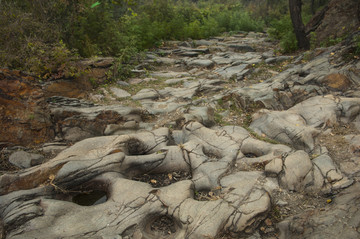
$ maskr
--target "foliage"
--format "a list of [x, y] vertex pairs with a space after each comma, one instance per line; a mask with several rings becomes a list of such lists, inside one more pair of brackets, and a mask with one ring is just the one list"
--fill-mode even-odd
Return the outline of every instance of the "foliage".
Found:
[[355, 45], [355, 55], [356, 55], [360, 56], [360, 36], [356, 36], [354, 37]]
[[342, 37], [338, 37], [330, 36], [330, 37], [322, 42], [321, 41], [321, 46], [324, 47], [332, 46], [337, 44], [343, 41], [346, 37], [347, 36]]
[[[296, 38], [293, 32], [293, 27], [289, 15], [288, 0], [241, 0], [253, 17], [256, 17], [264, 20], [265, 25], [270, 28], [269, 32], [272, 38], [280, 41], [281, 51], [285, 53], [290, 52], [297, 50], [297, 43]], [[305, 25], [311, 18], [315, 12], [325, 6], [330, 0], [317, 0], [313, 1], [309, 0], [302, 0], [302, 18]], [[312, 47], [315, 47], [314, 43]]]
[[61, 40], [59, 43], [51, 44], [45, 44], [41, 42], [29, 42], [24, 52], [25, 62], [24, 68], [30, 71], [30, 72], [37, 73], [37, 76], [41, 79], [56, 78], [71, 78], [78, 77], [81, 72], [80, 68], [76, 66], [77, 59], [77, 55], [66, 48], [65, 44]]
[[297, 42], [296, 37], [294, 33], [292, 23], [289, 15], [284, 15], [281, 19], [277, 20], [273, 20], [270, 24], [272, 28], [269, 28], [268, 32], [271, 38], [278, 40], [280, 40], [280, 45], [282, 49], [283, 52], [291, 52], [297, 50]]
[[[32, 72], [45, 78], [50, 76], [58, 69], [62, 69], [70, 75], [76, 75], [70, 67], [75, 51], [82, 57], [103, 56], [114, 56], [118, 58], [110, 74], [125, 77], [129, 75], [129, 58], [134, 57], [136, 52], [162, 44], [163, 41], [172, 39], [181, 40], [205, 38], [220, 34], [225, 31], [262, 31], [264, 22], [253, 18], [237, 1], [230, 0], [224, 1], [206, 1], [174, 0], [119, 0], [115, 1], [101, 0], [97, 1], [91, 0], [50, 0], [46, 1], [38, 0], [29, 1], [15, 0], [2, 0], [0, 4], [0, 33], [2, 37], [0, 41], [0, 64], [6, 67], [20, 69]], [[70, 61], [69, 66], [64, 66], [64, 61]], [[63, 51], [64, 55], [58, 53]]]
[[[116, 63], [110, 73], [117, 78], [124, 78], [130, 75], [130, 67], [137, 52], [160, 45], [167, 40], [182, 40], [208, 38], [225, 32], [248, 31], [262, 31], [266, 27], [270, 27], [269, 33], [273, 39], [279, 40], [284, 52], [296, 51], [296, 42], [288, 12], [287, 0], [149, 0], [48, 0], [2, 0], [0, 4], [0, 63], [3, 67], [15, 68], [32, 72], [44, 78], [56, 76], [56, 71], [62, 72], [55, 77], [66, 76], [75, 76], [79, 74], [72, 68], [78, 53], [80, 57], [111, 56], [117, 57]], [[304, 21], [308, 20], [311, 15], [310, 1], [304, 1]], [[322, 7], [328, 0], [318, 0], [315, 8]]]

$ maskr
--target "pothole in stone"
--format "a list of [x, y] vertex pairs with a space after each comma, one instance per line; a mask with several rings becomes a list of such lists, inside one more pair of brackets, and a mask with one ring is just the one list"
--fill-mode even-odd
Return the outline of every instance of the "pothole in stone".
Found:
[[245, 153], [244, 156], [248, 158], [257, 158], [258, 156], [256, 154], [252, 153]]
[[125, 146], [126, 152], [128, 155], [142, 155], [146, 154], [148, 150], [148, 146], [142, 141], [136, 138], [130, 138], [125, 142]]
[[91, 206], [100, 204], [105, 203], [108, 199], [108, 186], [106, 183], [96, 180], [98, 181], [91, 181], [84, 184], [78, 187], [67, 189], [61, 189], [60, 187], [56, 188], [61, 190], [56, 190], [56, 193], [53, 198], [57, 200], [68, 201], [75, 203], [82, 206]]
[[72, 201], [77, 204], [83, 206], [91, 206], [101, 204], [106, 202], [107, 200], [107, 192], [95, 190], [87, 193], [81, 193], [74, 196], [73, 195]]
[[167, 236], [172, 234], [176, 232], [176, 225], [174, 220], [172, 217], [165, 215], [164, 216], [160, 216], [156, 218], [155, 219], [150, 225], [150, 230], [160, 236]]
[[214, 201], [222, 198], [223, 195], [221, 193], [221, 187], [218, 187], [211, 190], [207, 190], [195, 191], [194, 194], [194, 199], [198, 201]]
[[215, 149], [210, 148], [206, 147], [203, 147], [202, 150], [205, 155], [210, 159], [221, 159], [222, 157], [221, 152]]
[[191, 179], [192, 177], [190, 173], [188, 172], [177, 171], [175, 172], [159, 174], [145, 174], [132, 177], [132, 180], [149, 183], [151, 186], [155, 188], [167, 186], [171, 184], [175, 183], [179, 181]]

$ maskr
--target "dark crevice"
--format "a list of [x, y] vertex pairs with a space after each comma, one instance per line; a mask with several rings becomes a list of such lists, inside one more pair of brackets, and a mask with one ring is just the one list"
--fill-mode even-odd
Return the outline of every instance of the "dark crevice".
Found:
[[144, 182], [150, 184], [152, 187], [157, 188], [167, 186], [180, 181], [192, 179], [192, 176], [190, 172], [176, 171], [175, 172], [158, 174], [144, 174], [135, 176], [131, 178], [132, 180], [137, 181]]

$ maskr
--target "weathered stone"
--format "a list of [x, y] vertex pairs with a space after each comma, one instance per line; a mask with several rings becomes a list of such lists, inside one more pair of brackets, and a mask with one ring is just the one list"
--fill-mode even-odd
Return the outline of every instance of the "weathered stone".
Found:
[[320, 169], [321, 173], [326, 180], [330, 183], [341, 180], [343, 177], [340, 172], [338, 172], [331, 158], [327, 155], [322, 155], [312, 160], [313, 163]]
[[238, 154], [236, 163], [241, 170], [248, 170], [252, 168], [261, 168], [269, 163], [273, 160], [280, 157], [281, 159], [281, 155], [291, 152], [291, 148], [283, 145], [276, 145], [257, 140], [250, 137], [244, 140], [241, 147], [239, 154]]
[[29, 168], [33, 166], [41, 164], [44, 160], [44, 156], [39, 154], [30, 153], [23, 151], [19, 151], [10, 155], [9, 160], [9, 162], [15, 165], [20, 168]]
[[118, 105], [104, 106], [96, 106], [84, 101], [80, 101], [76, 99], [62, 98], [59, 97], [51, 103], [51, 112], [53, 116], [53, 120], [56, 125], [58, 136], [65, 139], [73, 142], [76, 141], [91, 137], [104, 135], [105, 128], [110, 124], [122, 124], [128, 121], [135, 120], [138, 122], [147, 114], [142, 110]]
[[117, 98], [124, 98], [129, 97], [132, 95], [126, 91], [116, 87], [111, 87], [110, 90]]
[[60, 96], [68, 97], [73, 98], [83, 98], [86, 96], [87, 92], [91, 90], [93, 87], [90, 81], [86, 79], [78, 78], [79, 79], [63, 80], [59, 80], [47, 82], [43, 87], [45, 97]]
[[57, 154], [63, 150], [67, 148], [67, 145], [63, 143], [44, 143], [42, 147], [42, 151], [46, 154], [56, 155]]
[[196, 46], [209, 46], [211, 45], [215, 43], [213, 41], [205, 40], [195, 40], [194, 43]]
[[[326, 201], [330, 195], [334, 197], [360, 177], [357, 136], [356, 127], [360, 125], [360, 100], [357, 85], [360, 80], [359, 64], [356, 60], [344, 61], [338, 57], [347, 52], [346, 47], [335, 46], [310, 52], [317, 56], [303, 64], [304, 54], [278, 72], [266, 69], [262, 62], [291, 60], [291, 56], [274, 56], [271, 42], [266, 40], [264, 33], [242, 33], [197, 43], [203, 45], [197, 48], [172, 40], [154, 53], [148, 53], [146, 59], [133, 69], [137, 77], [129, 80], [132, 84], [151, 85], [134, 95], [135, 103], [129, 99], [118, 103], [113, 94], [100, 87], [101, 96], [96, 101], [107, 105], [99, 105], [74, 98], [52, 97], [47, 100], [53, 127], [57, 134], [56, 142], [43, 145], [43, 152], [57, 156], [40, 165], [10, 173], [2, 173], [0, 177], [0, 235], [2, 225], [8, 238], [149, 238], [208, 238], [249, 236], [253, 238], [270, 237], [277, 234], [270, 216], [288, 215], [303, 208], [319, 208], [328, 202], [330, 206], [337, 204], [355, 219], [345, 221], [354, 228], [358, 227], [355, 215], [347, 212], [347, 207], [357, 210], [353, 205], [342, 205], [336, 200]], [[306, 238], [317, 237], [321, 227], [328, 225], [324, 218], [300, 217], [289, 218], [290, 238], [297, 238], [296, 230], [304, 232]], [[333, 139], [329, 139], [329, 151], [324, 146], [324, 131], [329, 135], [338, 133], [327, 129], [339, 124], [345, 124], [343, 133], [352, 132], [340, 142], [349, 148], [348, 157], [331, 159]], [[105, 74], [111, 63], [111, 59], [100, 62], [88, 62], [89, 70], [98, 75], [95, 83], [108, 78]], [[324, 81], [329, 74], [338, 74], [352, 82], [351, 86], [341, 88], [345, 81]], [[250, 132], [234, 124], [244, 124], [248, 119], [244, 112], [254, 112]], [[84, 195], [93, 197], [92, 191], [101, 195], [85, 206], [77, 198]], [[234, 52], [229, 46], [250, 46], [258, 52]], [[223, 116], [227, 126], [216, 125], [213, 118], [214, 111]], [[6, 157], [17, 148], [0, 150], [1, 159]], [[321, 231], [328, 238], [337, 238], [335, 232]], [[340, 91], [345, 97], [326, 95], [332, 91]], [[268, 143], [268, 137], [288, 145]], [[137, 109], [116, 105], [120, 103], [135, 105]], [[157, 82], [172, 85], [168, 87], [157, 86]], [[245, 80], [235, 83], [227, 79]], [[342, 227], [348, 235], [350, 227]], [[192, 70], [181, 72], [188, 65]], [[0, 142], [0, 147], [7, 147], [7, 143]], [[322, 210], [310, 213], [315, 217]], [[172, 71], [155, 71], [167, 68]], [[271, 74], [271, 78], [263, 79]]]
[[[253, 121], [250, 127], [260, 135], [264, 134], [269, 137], [284, 143], [292, 145], [298, 149], [304, 149], [307, 151], [313, 151], [315, 146], [314, 139], [319, 133], [318, 129], [321, 127], [331, 126], [336, 124], [340, 115], [346, 115], [347, 110], [343, 108], [349, 108], [360, 103], [359, 99], [345, 98], [338, 99], [330, 95], [323, 97], [314, 97], [300, 103], [286, 111], [275, 111], [271, 112], [263, 109], [253, 116]], [[359, 109], [355, 108], [351, 115], [356, 115], [360, 113]]]
[[352, 84], [350, 80], [344, 75], [340, 74], [331, 74], [326, 76], [319, 82], [321, 83], [332, 90], [343, 91], [344, 91], [350, 88]]
[[214, 62], [210, 60], [206, 59], [197, 59], [187, 62], [187, 65], [191, 67], [201, 67], [210, 68], [214, 66]]
[[266, 59], [265, 62], [266, 64], [270, 64], [277, 63], [292, 59], [292, 57], [290, 56], [280, 56], [276, 57], [271, 57]]
[[283, 163], [282, 159], [278, 157], [272, 160], [267, 164], [266, 164], [265, 168], [265, 172], [269, 175], [275, 175], [277, 176], [283, 169]]
[[307, 153], [303, 151], [296, 151], [295, 153], [291, 154], [285, 158], [283, 167], [284, 169], [284, 175], [280, 176], [280, 185], [290, 190], [301, 191], [305, 188], [304, 179], [310, 172], [312, 168], [312, 164], [310, 159]]
[[226, 79], [231, 79], [240, 80], [248, 71], [249, 70], [245, 68], [249, 65], [245, 64], [241, 64], [241, 65], [226, 67], [221, 68], [214, 71], [214, 73], [218, 74], [222, 77]]
[[253, 52], [256, 50], [250, 46], [246, 45], [239, 45], [235, 44], [237, 45], [233, 44], [235, 45], [230, 45], [228, 46], [229, 48], [235, 50], [233, 51], [248, 52]]
[[50, 125], [52, 125], [48, 108], [47, 107], [47, 103], [41, 90], [41, 86], [36, 83], [36, 79], [31, 76], [25, 74], [18, 71], [10, 71], [6, 69], [1, 69], [0, 74], [0, 141], [10, 144], [25, 145], [34, 145], [46, 142], [54, 138], [54, 132]]
[[132, 96], [132, 99], [135, 100], [141, 100], [152, 99], [156, 99], [160, 97], [160, 95], [156, 90], [152, 89], [141, 89], [136, 95]]
[[189, 77], [190, 75], [189, 73], [185, 72], [156, 72], [149, 74], [153, 77], [158, 78], [174, 78]]

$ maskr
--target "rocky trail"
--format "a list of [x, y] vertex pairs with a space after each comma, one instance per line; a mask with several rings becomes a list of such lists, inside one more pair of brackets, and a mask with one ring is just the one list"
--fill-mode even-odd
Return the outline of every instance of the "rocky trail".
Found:
[[[161, 47], [149, 53], [133, 71], [135, 78], [100, 87], [94, 91], [84, 90], [82, 99], [49, 91], [57, 88], [61, 91], [60, 83], [30, 84], [21, 73], [17, 73], [20, 80], [16, 82], [7, 70], [1, 70], [2, 84], [13, 84], [21, 88], [21, 94], [16, 95], [10, 86], [6, 92], [2, 89], [0, 101], [9, 105], [0, 109], [3, 115], [13, 114], [14, 119], [2, 118], [4, 135], [1, 141], [0, 205], [1, 233], [4, 238], [132, 238], [136, 239], [167, 238], [225, 238], [282, 238], [360, 238], [360, 90], [360, 61], [352, 55], [351, 43], [322, 48], [289, 56], [276, 54], [274, 43], [263, 33], [241, 33], [190, 42], [167, 42]], [[108, 58], [86, 62], [98, 69], [109, 67]], [[32, 148], [21, 147], [11, 137], [27, 142], [30, 138], [40, 144]], [[79, 85], [74, 84], [72, 91], [79, 90]], [[16, 101], [15, 107], [10, 105], [9, 101]], [[19, 120], [20, 115], [25, 116], [26, 120]]]

